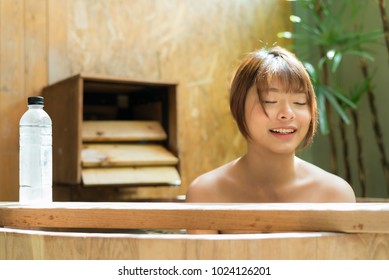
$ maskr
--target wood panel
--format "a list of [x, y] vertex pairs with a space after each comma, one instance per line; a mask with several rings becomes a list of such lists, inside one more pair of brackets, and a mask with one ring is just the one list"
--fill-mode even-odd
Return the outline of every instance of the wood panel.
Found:
[[47, 28], [48, 32], [47, 48], [48, 66], [48, 84], [52, 84], [60, 80], [70, 77], [74, 72], [74, 71], [68, 57], [69, 49], [68, 50], [69, 18], [69, 13], [71, 13], [70, 7], [72, 6], [72, 1], [52, 0], [46, 0], [48, 20]]
[[[24, 64], [24, 53], [23, 22], [24, 16], [23, 3], [10, 1], [0, 1], [0, 166], [4, 169], [0, 178], [0, 184], [3, 186], [0, 189], [0, 197], [12, 197], [12, 200], [16, 200], [18, 196], [18, 173], [19, 167], [18, 163], [19, 141], [19, 120], [22, 114], [27, 108], [24, 90], [24, 75], [23, 70]], [[7, 184], [1, 184], [3, 182]]]
[[317, 243], [318, 259], [326, 259], [330, 258], [337, 259], [387, 259], [389, 251], [388, 234], [351, 234], [341, 236], [331, 235], [318, 239]]
[[7, 255], [7, 251], [6, 244], [7, 244], [6, 239], [6, 235], [4, 231], [3, 233], [0, 229], [0, 259], [2, 260], [6, 259]]
[[[86, 90], [103, 93], [110, 92], [120, 93], [121, 92], [136, 91], [144, 88], [145, 86], [150, 87], [168, 87], [175, 88], [178, 81], [170, 81], [158, 79], [147, 77], [138, 78], [130, 76], [116, 75], [116, 76], [92, 72], [83, 71], [80, 75], [84, 80], [88, 81]], [[93, 83], [97, 81], [97, 84]]]
[[100, 260], [205, 260], [254, 260], [258, 259], [271, 260], [383, 260], [389, 259], [389, 234], [351, 234], [318, 232], [302, 233], [285, 233], [209, 235], [161, 234], [156, 233], [150, 234], [131, 231], [105, 232], [65, 232], [30, 230], [26, 230], [7, 228], [0, 228], [0, 245], [0, 259], [31, 259]]
[[45, 0], [31, 1], [32, 0], [20, 1], [12, 1], [6, 0], [0, 2], [0, 62], [0, 165], [4, 169], [0, 178], [0, 182], [6, 182], [0, 190], [0, 199], [3, 197], [11, 197], [16, 200], [18, 196], [18, 178], [19, 126], [19, 121], [22, 115], [27, 109], [27, 96], [38, 95], [41, 88], [47, 81], [46, 77], [47, 67], [45, 59], [46, 53], [46, 24]]
[[97, 186], [149, 186], [180, 186], [181, 180], [176, 167], [172, 166], [160, 166], [146, 167], [140, 166], [138, 167], [122, 167], [100, 168], [84, 168], [82, 171], [82, 179], [84, 187]]
[[167, 136], [160, 123], [156, 121], [82, 121], [82, 138], [83, 142], [104, 142], [127, 141], [159, 141], [166, 140]]
[[[24, 25], [24, 31], [25, 53], [24, 59], [25, 65], [24, 69], [25, 79], [25, 89], [24, 94], [26, 97], [32, 95], [39, 95], [43, 86], [47, 84], [48, 80], [47, 77], [48, 73], [47, 44], [47, 25], [48, 25], [46, 8], [47, 0], [24, 0], [24, 12], [25, 16]], [[26, 105], [27, 103], [27, 97], [26, 99]]]
[[148, 144], [94, 144], [84, 144], [81, 155], [82, 159], [82, 167], [94, 167], [103, 166], [107, 167], [118, 166], [141, 166], [176, 165], [179, 159], [164, 147], [160, 145]]
[[30, 206], [17, 203], [0, 203], [0, 226], [23, 227], [78, 228], [175, 229], [208, 229], [231, 230], [246, 230], [264, 232], [306, 231], [326, 231], [360, 233], [389, 233], [389, 205], [385, 203], [351, 204], [344, 203], [332, 204], [314, 204], [310, 203], [300, 204], [202, 204], [180, 203], [58, 203], [41, 206]]
[[[52, 124], [53, 135], [57, 135], [53, 139], [53, 162], [58, 163], [53, 165], [53, 178], [60, 182], [67, 184], [79, 184], [81, 181], [81, 153], [75, 151], [81, 151], [82, 147], [81, 134], [82, 112], [82, 106], [83, 102], [82, 97], [79, 93], [82, 89], [82, 84], [79, 76], [75, 76], [56, 84], [54, 88], [48, 91], [46, 87], [42, 89], [42, 94], [45, 98], [46, 105], [45, 109], [52, 119]], [[58, 92], [67, 92], [67, 94], [55, 94]], [[59, 103], [63, 106], [58, 106]]]
[[181, 202], [185, 200], [185, 196], [177, 196], [177, 191], [178, 187], [166, 186], [116, 186], [118, 187], [112, 186], [107, 188], [107, 186], [99, 186], [93, 187], [91, 186], [82, 188], [74, 187], [73, 188], [66, 185], [56, 185], [54, 189], [53, 196], [53, 201], [62, 201], [103, 202], [127, 202], [131, 201], [144, 202], [175, 202], [179, 201]]

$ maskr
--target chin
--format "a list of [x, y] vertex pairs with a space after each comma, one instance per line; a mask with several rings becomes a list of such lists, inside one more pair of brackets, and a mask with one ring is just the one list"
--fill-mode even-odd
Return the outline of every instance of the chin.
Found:
[[283, 155], [295, 155], [295, 154], [297, 147], [298, 146], [294, 146], [290, 147], [277, 147], [271, 150], [276, 154]]

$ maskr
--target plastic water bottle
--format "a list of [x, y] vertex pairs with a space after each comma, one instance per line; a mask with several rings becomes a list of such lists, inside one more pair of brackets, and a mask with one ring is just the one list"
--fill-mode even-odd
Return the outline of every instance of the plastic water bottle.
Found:
[[19, 202], [28, 204], [37, 203], [47, 203], [52, 202], [52, 122], [48, 114], [43, 110], [44, 100], [41, 96], [28, 97], [28, 110], [25, 112], [20, 121], [20, 134], [19, 175], [20, 190], [19, 191]]

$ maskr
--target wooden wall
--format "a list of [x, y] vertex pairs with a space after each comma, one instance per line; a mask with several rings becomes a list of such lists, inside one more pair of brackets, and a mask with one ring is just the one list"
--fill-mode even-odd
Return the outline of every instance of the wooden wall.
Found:
[[42, 87], [81, 72], [87, 72], [144, 79], [160, 79], [178, 82], [178, 130], [183, 186], [178, 191], [183, 194], [188, 183], [198, 175], [236, 157], [244, 151], [244, 144], [230, 116], [228, 105], [228, 84], [233, 70], [242, 54], [265, 45], [271, 45], [277, 41], [276, 32], [290, 29], [289, 16], [292, 4], [283, 0], [198, 0], [43, 0], [0, 0], [0, 200], [18, 200], [18, 122], [26, 107], [26, 96], [39, 95]]

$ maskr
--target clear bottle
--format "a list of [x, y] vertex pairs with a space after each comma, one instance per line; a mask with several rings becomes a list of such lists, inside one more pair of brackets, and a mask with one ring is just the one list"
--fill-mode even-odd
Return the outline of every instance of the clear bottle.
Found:
[[19, 182], [20, 186], [19, 193], [19, 202], [28, 204], [33, 203], [45, 203], [52, 202], [52, 122], [48, 114], [43, 110], [44, 100], [41, 96], [28, 97], [28, 110], [25, 112], [20, 121], [20, 140], [19, 163]]

